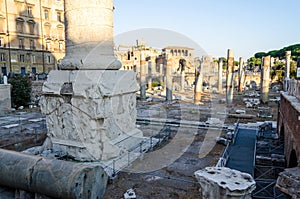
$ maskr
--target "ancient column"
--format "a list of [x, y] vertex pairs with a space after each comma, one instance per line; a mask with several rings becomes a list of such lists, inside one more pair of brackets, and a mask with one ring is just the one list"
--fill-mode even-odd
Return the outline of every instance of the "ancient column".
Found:
[[233, 90], [234, 86], [233, 84], [234, 66], [234, 52], [232, 50], [228, 49], [227, 63], [227, 67], [226, 84], [226, 100], [227, 104], [232, 104], [233, 100]]
[[[0, 149], [0, 156], [1, 160], [0, 165], [0, 186], [8, 187], [13, 189], [17, 189], [34, 193], [38, 193], [53, 198], [76, 199], [80, 199], [84, 198], [89, 199], [102, 198], [105, 192], [108, 176], [102, 167], [98, 165], [93, 165], [53, 159], [46, 159], [40, 156], [35, 156], [7, 150]], [[0, 198], [5, 198], [1, 193]]]
[[262, 103], [267, 103], [268, 101], [269, 92], [270, 80], [270, 70], [271, 56], [265, 56], [267, 57], [263, 57], [262, 61], [261, 74], [261, 88], [260, 99]]
[[166, 66], [166, 100], [168, 101], [172, 101], [172, 91], [173, 83], [172, 70], [173, 62], [172, 58], [170, 59], [169, 60], [166, 56], [166, 63], [167, 61]]
[[164, 64], [160, 64], [159, 67], [160, 82], [160, 83], [164, 83]]
[[296, 75], [296, 79], [299, 80], [300, 80], [300, 58], [297, 58], [297, 62]]
[[201, 65], [200, 65], [198, 70], [196, 71], [195, 88], [194, 103], [199, 103], [201, 100], [202, 87], [203, 81], [203, 75], [201, 69]]
[[223, 58], [219, 58], [218, 69], [218, 89], [219, 93], [222, 93], [223, 91], [222, 81], [223, 67]]
[[60, 68], [66, 70], [71, 69], [95, 69], [99, 70], [112, 69], [118, 69], [121, 67], [121, 63], [114, 57], [113, 40], [113, 0], [97, 0], [93, 1], [89, 0], [83, 2], [80, 0], [65, 0], [65, 23], [66, 45], [66, 54], [59, 66]]
[[241, 92], [242, 92], [243, 88], [242, 80], [243, 74], [243, 59], [241, 56], [239, 59], [239, 66], [238, 81], [238, 91]]
[[142, 132], [136, 128], [136, 92], [139, 89], [134, 71], [117, 70], [121, 66], [114, 56], [113, 47], [113, 0], [107, 0], [84, 1], [74, 0], [65, 0], [66, 42], [66, 56], [61, 63], [60, 68], [64, 70], [54, 70], [49, 73], [49, 76], [43, 87], [43, 95], [41, 99], [41, 110], [46, 116], [46, 120], [49, 138], [55, 151], [59, 151], [79, 161], [92, 161], [107, 160], [119, 157], [142, 140]]
[[181, 85], [180, 89], [182, 89], [179, 91], [184, 92], [185, 90], [184, 86], [185, 84], [185, 72], [184, 69], [181, 73]]
[[148, 90], [152, 90], [152, 76], [154, 72], [152, 67], [152, 63], [150, 59], [148, 62], [148, 76], [147, 74], [148, 78]]
[[284, 80], [284, 85], [283, 87], [284, 91], [287, 91], [287, 88], [288, 82], [290, 78], [289, 79], [290, 73], [290, 65], [291, 51], [286, 51], [285, 57], [286, 57], [285, 71]]
[[143, 51], [140, 51], [140, 98], [141, 100], [145, 100], [146, 98], [146, 69], [147, 65], [146, 64], [145, 55]]

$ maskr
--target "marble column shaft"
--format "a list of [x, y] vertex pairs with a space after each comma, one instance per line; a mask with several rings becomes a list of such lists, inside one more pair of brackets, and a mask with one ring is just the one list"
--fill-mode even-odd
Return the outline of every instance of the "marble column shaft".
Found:
[[196, 80], [195, 87], [195, 91], [194, 102], [196, 103], [201, 101], [201, 97], [202, 89], [203, 79], [202, 74], [200, 69], [198, 73], [197, 71]]
[[172, 89], [173, 85], [172, 70], [173, 60], [171, 59], [167, 59], [166, 68], [166, 100], [168, 101], [172, 101]]
[[218, 89], [219, 93], [222, 93], [223, 92], [222, 83], [223, 66], [223, 58], [219, 58], [218, 69]]
[[243, 59], [241, 56], [239, 59], [239, 71], [238, 75], [239, 73], [238, 80], [239, 81], [238, 84], [239, 84], [238, 87], [238, 91], [241, 92], [242, 92], [243, 88], [242, 80], [243, 74]]
[[286, 59], [285, 70], [285, 78], [289, 78], [290, 76], [290, 63], [291, 59], [290, 61], [291, 57], [291, 51], [286, 51], [286, 56], [285, 54]]
[[227, 104], [232, 104], [233, 100], [233, 86], [234, 88], [233, 82], [234, 64], [234, 52], [232, 50], [228, 49], [227, 63], [227, 67], [226, 86], [226, 100]]
[[146, 98], [146, 66], [147, 68], [144, 52], [141, 51], [140, 58], [140, 96], [141, 100], [147, 99]]
[[113, 40], [113, 0], [87, 0], [83, 2], [80, 0], [65, 0], [65, 23], [66, 45], [66, 55], [59, 65], [60, 68], [66, 70], [91, 69], [101, 70], [110, 69], [118, 69], [121, 67], [121, 63], [114, 57]]
[[262, 61], [261, 76], [261, 92], [260, 96], [262, 104], [263, 103], [267, 103], [268, 101], [269, 92], [270, 80], [270, 70], [271, 56], [265, 56], [267, 57], [263, 57]]
[[148, 62], [148, 90], [151, 90], [152, 88], [152, 76], [154, 72], [153, 68], [152, 67], [152, 63], [150, 59]]
[[284, 81], [283, 86], [283, 90], [286, 91], [288, 90], [288, 82], [290, 78], [289, 79], [290, 73], [290, 65], [291, 51], [286, 51], [285, 58], [286, 56], [285, 70]]

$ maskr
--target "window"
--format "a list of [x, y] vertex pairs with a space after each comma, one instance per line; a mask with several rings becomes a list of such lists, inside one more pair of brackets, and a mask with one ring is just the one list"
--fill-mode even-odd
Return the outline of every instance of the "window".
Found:
[[[2, 18], [0, 18], [0, 32], [2, 33], [6, 32], [3, 30], [5, 30], [4, 25], [4, 19]], [[0, 2], [1, 4], [1, 0]]]
[[3, 47], [4, 45], [4, 38], [2, 37], [0, 37], [0, 47]]
[[24, 77], [26, 74], [26, 68], [25, 67], [21, 67], [21, 73]]
[[5, 66], [6, 67], [2, 67], [1, 70], [3, 75], [7, 76], [7, 67]]
[[47, 41], [46, 44], [46, 50], [49, 51], [50, 51], [50, 41]]
[[24, 54], [20, 54], [19, 57], [19, 62], [25, 62], [25, 55]]
[[30, 49], [33, 50], [35, 49], [35, 45], [34, 40], [31, 39], [30, 42]]
[[46, 8], [46, 10], [44, 10], [44, 18], [45, 20], [49, 20], [49, 12]]
[[22, 19], [17, 19], [16, 25], [16, 29], [17, 33], [23, 33], [23, 28], [24, 20]]
[[47, 56], [47, 63], [50, 64], [51, 62], [51, 56]]
[[36, 67], [32, 67], [32, 73], [35, 74], [37, 73]]
[[32, 14], [32, 8], [33, 7], [29, 6], [27, 8], [27, 13], [29, 17], [30, 17], [34, 16]]
[[64, 30], [63, 26], [59, 25], [61, 26], [57, 26], [58, 38], [60, 40], [64, 40]]
[[44, 26], [45, 32], [45, 37], [50, 37], [50, 31], [51, 25], [48, 23], [47, 22]]
[[62, 19], [61, 12], [57, 12], [57, 21], [62, 22]]
[[28, 21], [29, 31], [30, 34], [34, 34], [35, 22], [33, 20], [29, 20], [31, 21]]
[[1, 53], [0, 56], [0, 61], [6, 61], [5, 57], [5, 53]]
[[35, 55], [31, 55], [31, 61], [32, 63], [36, 63], [36, 56]]
[[20, 49], [24, 49], [24, 43], [23, 39], [19, 39], [19, 47]]
[[61, 42], [59, 42], [59, 51], [63, 51], [63, 43]]

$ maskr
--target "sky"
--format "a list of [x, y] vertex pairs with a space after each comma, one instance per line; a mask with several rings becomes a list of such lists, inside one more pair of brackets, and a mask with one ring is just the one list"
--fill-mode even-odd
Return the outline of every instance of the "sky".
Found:
[[[129, 43], [135, 44], [135, 39], [144, 39], [148, 45], [160, 48], [167, 46], [184, 45], [183, 40], [187, 39], [187, 44], [196, 43], [202, 50], [197, 51], [199, 56], [206, 54], [216, 57], [227, 57], [227, 49], [232, 49], [235, 53], [235, 60], [242, 56], [245, 60], [252, 56], [257, 52], [266, 52], [293, 44], [300, 43], [300, 0], [192, 0], [114, 0], [114, 33], [116, 38], [123, 36], [123, 40], [117, 41], [125, 43], [126, 37]], [[152, 44], [154, 40], [158, 41], [154, 44]], [[140, 32], [135, 35], [131, 33]], [[152, 38], [147, 37], [152, 34]]]

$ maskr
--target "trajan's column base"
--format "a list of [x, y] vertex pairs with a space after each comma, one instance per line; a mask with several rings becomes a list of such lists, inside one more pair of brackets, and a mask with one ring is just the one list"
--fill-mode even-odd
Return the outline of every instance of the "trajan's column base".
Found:
[[40, 103], [42, 112], [46, 115], [48, 134], [55, 150], [60, 150], [70, 156], [80, 161], [87, 161], [108, 160], [117, 157], [122, 153], [141, 142], [143, 136], [141, 131], [137, 129], [135, 125], [136, 119], [136, 92], [138, 88], [134, 71], [106, 70], [65, 70], [63, 71], [51, 71], [48, 78], [43, 87], [43, 96]]

